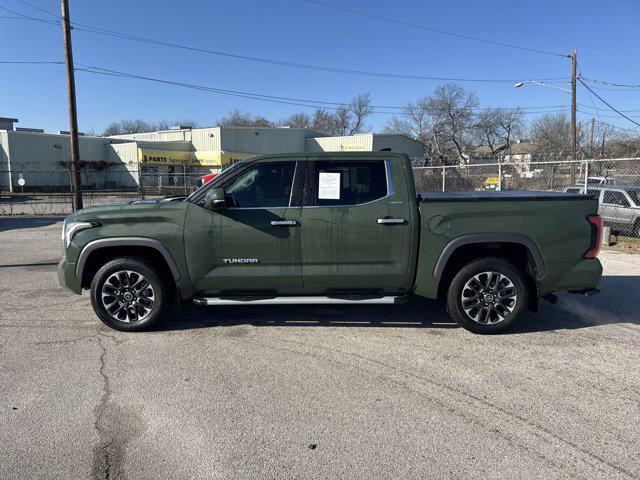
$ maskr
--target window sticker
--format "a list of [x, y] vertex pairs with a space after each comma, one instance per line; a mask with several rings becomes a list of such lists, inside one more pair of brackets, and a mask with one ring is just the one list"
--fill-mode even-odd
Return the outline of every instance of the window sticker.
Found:
[[319, 178], [318, 199], [323, 200], [340, 200], [340, 186], [341, 184], [340, 173], [320, 172], [319, 174]]

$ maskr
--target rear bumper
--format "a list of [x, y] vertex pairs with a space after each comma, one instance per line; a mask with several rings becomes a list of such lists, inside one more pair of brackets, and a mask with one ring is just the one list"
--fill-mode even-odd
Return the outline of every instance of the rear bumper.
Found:
[[541, 296], [552, 291], [572, 291], [587, 292], [595, 289], [600, 281], [602, 274], [602, 266], [598, 258], [592, 259], [582, 259], [576, 262], [548, 264], [548, 270], [541, 286]]
[[75, 275], [75, 264], [69, 263], [66, 256], [59, 261], [58, 267], [58, 278], [60, 285], [66, 288], [76, 294], [81, 294], [82, 290], [81, 284], [78, 280]]

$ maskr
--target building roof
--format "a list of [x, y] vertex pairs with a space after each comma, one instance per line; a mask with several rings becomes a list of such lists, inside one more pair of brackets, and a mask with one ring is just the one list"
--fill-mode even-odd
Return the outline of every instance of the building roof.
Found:
[[508, 155], [526, 154], [530, 154], [534, 153], [537, 147], [534, 141], [522, 141], [515, 143], [511, 144], [509, 149], [504, 153]]

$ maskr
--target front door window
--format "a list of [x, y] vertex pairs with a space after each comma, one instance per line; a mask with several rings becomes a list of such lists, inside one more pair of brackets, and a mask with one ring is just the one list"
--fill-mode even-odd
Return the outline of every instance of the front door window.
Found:
[[225, 187], [226, 194], [231, 198], [231, 208], [276, 208], [289, 206], [291, 195], [296, 162], [285, 162], [262, 163], [242, 173], [230, 181]]

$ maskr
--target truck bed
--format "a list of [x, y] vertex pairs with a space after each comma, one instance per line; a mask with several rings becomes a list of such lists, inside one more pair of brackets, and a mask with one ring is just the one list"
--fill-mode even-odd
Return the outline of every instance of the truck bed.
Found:
[[457, 202], [480, 201], [511, 201], [550, 200], [554, 201], [563, 200], [576, 200], [595, 199], [597, 196], [590, 194], [569, 194], [562, 192], [555, 192], [524, 190], [515, 190], [498, 192], [492, 191], [462, 191], [440, 192], [423, 192], [419, 193], [419, 200], [423, 202]]

